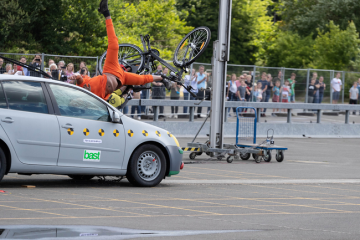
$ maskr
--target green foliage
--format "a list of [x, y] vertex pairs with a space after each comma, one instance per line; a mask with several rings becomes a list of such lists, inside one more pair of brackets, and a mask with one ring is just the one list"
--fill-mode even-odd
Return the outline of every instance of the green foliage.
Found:
[[277, 35], [273, 36], [272, 40], [268, 43], [265, 56], [265, 66], [277, 67], [298, 68], [306, 68], [311, 62], [313, 58], [313, 51], [314, 41], [311, 36], [303, 38], [296, 33], [290, 32], [284, 32], [280, 31]]
[[359, 13], [360, 9], [360, 1], [356, 0], [280, 0], [279, 6], [281, 17], [285, 23], [284, 26], [286, 30], [290, 30], [296, 32], [303, 37], [307, 36], [311, 34], [316, 38], [319, 29], [321, 31], [329, 31], [328, 23], [332, 21], [342, 30], [346, 29], [350, 21], [354, 22], [356, 26], [360, 27], [360, 17]]
[[176, 46], [187, 33], [193, 29], [193, 27], [186, 26], [185, 21], [181, 20], [175, 6], [175, 0], [155, 0], [141, 1], [137, 4], [130, 4], [120, 0], [110, 0], [109, 4], [112, 3], [118, 7], [114, 8], [112, 15], [114, 26], [118, 36], [120, 43], [132, 43], [142, 48], [139, 34], [143, 35], [150, 34], [152, 47], [153, 47], [159, 50], [162, 57], [166, 59], [172, 59]]
[[[232, 0], [232, 20], [230, 46], [230, 63], [254, 64], [262, 51], [262, 43], [267, 40], [268, 35], [272, 30], [271, 18], [267, 16], [267, 7], [271, 4], [271, 0], [254, 0], [250, 1], [244, 0]], [[183, 13], [182, 18], [185, 19], [188, 25], [193, 27], [206, 26], [210, 28], [212, 34], [211, 38], [211, 42], [215, 41], [218, 37], [218, 26], [219, 4], [219, 0], [177, 0], [177, 9]], [[198, 62], [210, 62], [212, 54], [212, 46], [211, 43], [203, 55], [199, 58]]]
[[328, 25], [325, 26], [329, 29], [328, 33], [322, 30], [318, 30], [318, 36], [315, 40], [314, 48], [315, 52], [314, 61], [312, 65], [314, 68], [327, 69], [345, 70], [349, 68], [351, 64], [351, 60], [359, 55], [359, 47], [360, 41], [358, 37], [359, 35], [353, 22], [351, 22], [345, 30], [340, 30], [340, 27], [336, 25], [331, 21]]

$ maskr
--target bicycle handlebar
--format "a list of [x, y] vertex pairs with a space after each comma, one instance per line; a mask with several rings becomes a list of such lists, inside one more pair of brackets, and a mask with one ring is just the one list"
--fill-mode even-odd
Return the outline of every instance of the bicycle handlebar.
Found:
[[196, 94], [191, 91], [192, 89], [193, 91], [193, 89], [191, 85], [187, 86], [185, 86], [182, 82], [178, 80], [178, 76], [174, 73], [172, 72], [171, 71], [170, 76], [167, 76], [161, 73], [160, 76], [162, 76], [162, 77], [178, 84], [179, 85], [184, 87], [192, 96], [196, 98], [197, 96]]

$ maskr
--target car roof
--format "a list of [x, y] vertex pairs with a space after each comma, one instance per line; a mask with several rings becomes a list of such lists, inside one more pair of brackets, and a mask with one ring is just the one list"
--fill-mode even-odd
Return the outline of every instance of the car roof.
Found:
[[[77, 88], [80, 90], [84, 90], [84, 89], [78, 86], [64, 82], [56, 80], [49, 79], [37, 77], [26, 76], [16, 75], [0, 74], [0, 81], [7, 81], [11, 80], [22, 81], [26, 80], [24, 81], [42, 82], [53, 83], [63, 85], [68, 87], [72, 87]], [[88, 93], [105, 102], [110, 107], [114, 110], [115, 108], [109, 104], [101, 98], [95, 94], [91, 93], [93, 92], [88, 92]]]

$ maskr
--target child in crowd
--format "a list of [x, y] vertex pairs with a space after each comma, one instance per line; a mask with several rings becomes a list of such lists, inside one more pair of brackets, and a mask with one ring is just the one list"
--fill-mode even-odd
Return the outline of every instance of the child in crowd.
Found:
[[[281, 81], [277, 80], [273, 89], [272, 88], [273, 94], [272, 102], [279, 102], [280, 100], [280, 93], [282, 89], [282, 87], [280, 87], [280, 82]], [[278, 109], [273, 109], [273, 111], [272, 115], [274, 115], [274, 112], [278, 112], [280, 110]]]
[[244, 79], [241, 79], [240, 84], [241, 84], [238, 88], [237, 94], [240, 101], [246, 101], [246, 94], [249, 94], [249, 89], [248, 91], [247, 86]]
[[[290, 90], [289, 81], [287, 80], [285, 80], [284, 86], [282, 88], [282, 102], [284, 103], [288, 103], [289, 101], [289, 96]], [[283, 109], [284, 112], [286, 112], [286, 109]]]
[[[354, 82], [354, 83], [350, 90], [349, 89], [350, 96], [350, 100], [349, 104], [357, 104], [357, 100], [359, 96], [359, 91], [357, 87], [357, 82]], [[356, 111], [354, 109], [353, 114], [354, 115], [356, 115]]]
[[251, 92], [252, 98], [252, 102], [256, 102], [257, 100], [258, 93], [257, 90], [257, 84], [255, 83], [254, 82], [253, 89]]
[[256, 102], [261, 102], [262, 100], [262, 96], [263, 92], [262, 88], [262, 84], [263, 83], [259, 82], [257, 84], [257, 91]]

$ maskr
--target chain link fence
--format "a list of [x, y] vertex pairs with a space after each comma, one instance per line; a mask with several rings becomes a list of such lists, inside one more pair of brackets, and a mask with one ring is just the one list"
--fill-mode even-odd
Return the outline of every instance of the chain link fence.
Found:
[[[226, 89], [226, 94], [230, 99], [227, 100], [238, 101], [238, 98], [230, 98], [230, 92], [229, 85], [232, 86], [231, 91], [235, 92], [238, 97], [238, 89], [244, 82], [247, 89], [246, 94], [246, 101], [253, 102], [259, 101], [266, 102], [271, 102], [275, 101], [284, 102], [315, 103], [334, 103], [332, 81], [339, 72], [342, 85], [339, 94], [339, 98], [337, 103], [349, 103], [349, 90], [353, 86], [354, 82], [358, 82], [360, 78], [360, 72], [348, 72], [331, 70], [313, 69], [306, 69], [266, 67], [251, 65], [242, 65], [228, 64], [227, 70]], [[53, 62], [56, 66], [55, 69], [59, 70], [61, 67], [72, 68], [74, 73], [79, 72], [81, 67], [85, 66], [88, 70], [88, 75], [92, 77], [98, 75], [97, 68], [99, 61], [99, 57], [71, 56], [44, 54], [39, 54], [40, 61], [35, 61], [35, 54], [0, 53], [0, 55], [20, 61], [25, 61], [26, 64], [37, 63], [38, 67], [51, 75], [52, 73], [50, 66]], [[189, 67], [189, 72], [183, 76], [188, 75], [188, 78], [193, 80], [190, 74], [194, 71], [195, 75], [199, 73], [201, 67], [204, 66], [204, 74], [208, 79], [202, 84], [197, 84], [193, 81], [193, 85], [197, 90], [197, 100], [203, 99], [210, 100], [213, 77], [211, 64], [201, 63], [194, 63]], [[140, 99], [167, 99], [196, 100], [182, 88], [175, 88], [169, 91], [162, 87], [151, 86], [151, 90], [142, 91]], [[173, 117], [179, 115], [188, 115], [190, 110], [186, 107], [180, 108], [169, 107], [160, 110], [160, 115], [168, 115]], [[4, 61], [1, 67], [6, 71], [14, 71], [14, 64]], [[196, 115], [206, 114], [209, 109], [199, 107], [195, 111]], [[152, 115], [152, 109], [150, 108], [141, 107], [141, 114]], [[261, 98], [259, 98], [259, 81], [262, 86], [260, 90], [265, 90]], [[234, 77], [237, 91], [229, 81]], [[288, 94], [284, 94], [284, 89], [288, 89]], [[268, 82], [267, 89], [263, 86]], [[129, 110], [126, 114], [131, 114]]]

